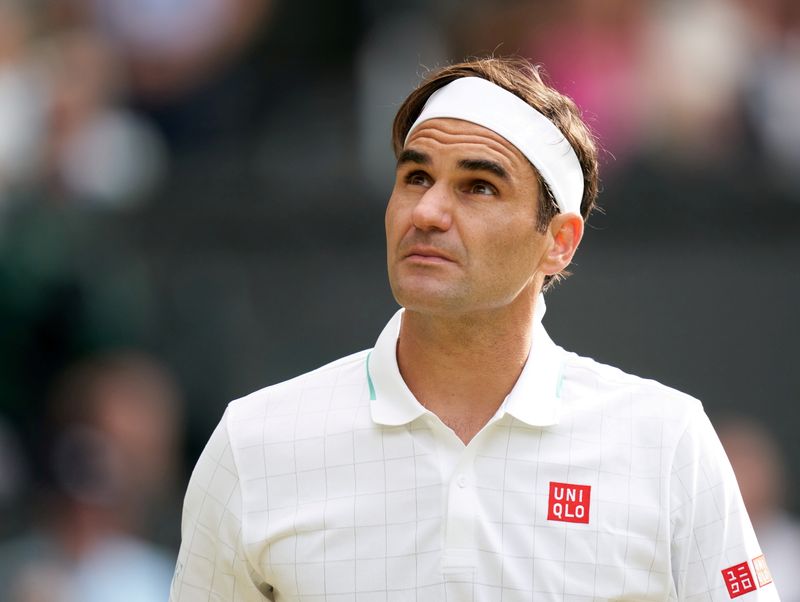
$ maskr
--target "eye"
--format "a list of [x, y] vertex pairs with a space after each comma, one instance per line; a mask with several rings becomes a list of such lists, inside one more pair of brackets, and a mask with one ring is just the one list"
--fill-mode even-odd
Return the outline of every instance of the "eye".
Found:
[[469, 189], [470, 194], [482, 195], [491, 196], [496, 196], [498, 193], [497, 189], [492, 185], [485, 181], [480, 180], [474, 182], [470, 184]]
[[431, 179], [425, 172], [421, 171], [413, 171], [405, 176], [405, 182], [410, 185], [415, 186], [420, 186], [429, 187], [431, 183]]

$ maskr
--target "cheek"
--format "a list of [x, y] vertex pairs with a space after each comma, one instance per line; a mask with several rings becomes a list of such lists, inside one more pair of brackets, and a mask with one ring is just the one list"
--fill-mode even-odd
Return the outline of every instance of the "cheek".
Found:
[[387, 238], [388, 239], [393, 229], [394, 224], [396, 220], [397, 203], [394, 191], [389, 199], [386, 207], [384, 219]]
[[484, 268], [491, 271], [489, 276], [496, 280], [526, 280], [535, 273], [541, 261], [541, 249], [535, 238], [535, 230], [529, 230], [524, 227], [520, 228], [518, 224], [509, 224], [500, 232], [485, 241], [487, 252], [485, 256], [488, 261]]
[[385, 215], [385, 226], [387, 241], [398, 241], [409, 227], [410, 221], [410, 211], [407, 209], [408, 203], [404, 203], [402, 196], [395, 191], [393, 191], [386, 208]]
[[401, 206], [393, 196], [387, 205], [385, 216], [385, 229], [387, 256], [387, 260], [391, 263], [394, 259], [398, 247], [406, 229], [402, 225], [404, 221], [402, 215]]

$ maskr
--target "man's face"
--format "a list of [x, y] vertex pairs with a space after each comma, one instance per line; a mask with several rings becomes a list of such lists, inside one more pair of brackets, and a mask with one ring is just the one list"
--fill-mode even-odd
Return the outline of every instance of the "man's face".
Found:
[[431, 119], [418, 126], [406, 144], [398, 162], [396, 180], [385, 217], [389, 279], [394, 296], [401, 305], [412, 311], [453, 315], [501, 308], [526, 295], [533, 296], [541, 285], [543, 276], [539, 269], [548, 244], [549, 235], [536, 232], [539, 182], [526, 158], [512, 145], [499, 135], [481, 126], [457, 119]]

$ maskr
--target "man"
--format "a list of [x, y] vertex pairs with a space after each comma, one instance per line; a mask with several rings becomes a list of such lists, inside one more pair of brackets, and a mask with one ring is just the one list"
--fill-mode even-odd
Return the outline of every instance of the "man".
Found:
[[[173, 513], [169, 486], [175, 482], [179, 457], [182, 405], [179, 393], [169, 372], [154, 358], [134, 350], [110, 350], [72, 364], [53, 382], [35, 439], [43, 478], [37, 485], [32, 524], [17, 537], [0, 542], [0, 600], [7, 602], [107, 602], [140, 602], [144, 600], [164, 600], [168, 594], [173, 570], [172, 558], [159, 547], [141, 538], [153, 535], [163, 519]], [[17, 525], [21, 522], [19, 512], [11, 514]]]
[[394, 122], [393, 139], [398, 160], [396, 180], [386, 213], [388, 269], [392, 291], [403, 308], [390, 321], [372, 348], [231, 403], [194, 470], [185, 503], [182, 544], [172, 588], [172, 602], [291, 600], [683, 600], [778, 600], [727, 460], [698, 400], [562, 350], [549, 339], [540, 321], [545, 309], [540, 292], [567, 268], [577, 248], [597, 191], [596, 146], [571, 101], [543, 83], [535, 68], [521, 61], [485, 59], [448, 67], [428, 78], [402, 105]]

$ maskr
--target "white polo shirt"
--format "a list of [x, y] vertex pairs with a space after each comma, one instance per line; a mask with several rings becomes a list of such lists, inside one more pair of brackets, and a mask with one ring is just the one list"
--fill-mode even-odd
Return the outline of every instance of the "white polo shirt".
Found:
[[555, 345], [537, 322], [528, 361], [513, 389], [490, 422], [465, 446], [455, 434], [415, 399], [400, 376], [395, 353], [402, 309], [389, 322], [372, 350], [358, 353], [286, 382], [271, 386], [231, 403], [195, 467], [185, 499], [182, 542], [170, 598], [172, 602], [219, 601], [423, 601], [638, 600], [779, 600], [745, 511], [732, 470], [700, 403], [684, 394], [568, 352]]

